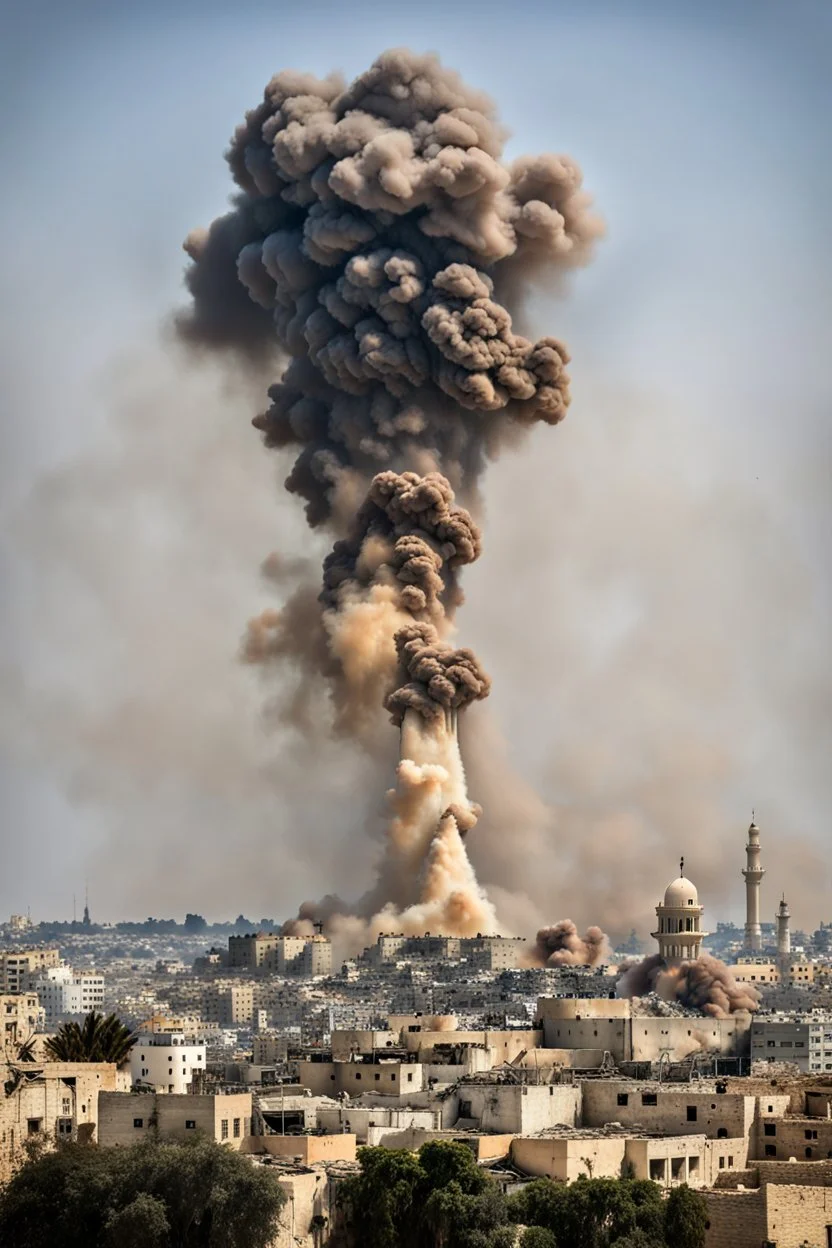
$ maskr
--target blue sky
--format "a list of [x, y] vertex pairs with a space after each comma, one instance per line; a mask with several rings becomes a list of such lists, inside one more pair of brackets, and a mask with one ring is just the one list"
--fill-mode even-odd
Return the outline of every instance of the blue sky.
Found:
[[[321, 851], [358, 891], [368, 859], [353, 869], [320, 828], [357, 780], [345, 763], [316, 816], [305, 797], [253, 792], [244, 766], [213, 799], [199, 789], [198, 749], [151, 801], [123, 761], [97, 756], [95, 743], [125, 723], [107, 700], [143, 709], [124, 729], [137, 751], [154, 726], [147, 676], [133, 689], [128, 672], [155, 672], [152, 628], [132, 624], [164, 586], [172, 651], [191, 649], [182, 608], [197, 597], [207, 644], [179, 690], [174, 662], [165, 680], [200, 725], [199, 688], [222, 687], [238, 715], [255, 714], [258, 698], [233, 660], [237, 635], [261, 597], [256, 569], [272, 538], [309, 544], [299, 522], [273, 489], [274, 468], [243, 432], [251, 409], [236, 396], [183, 423], [181, 441], [161, 404], [167, 368], [156, 327], [181, 297], [182, 237], [221, 211], [230, 187], [221, 153], [233, 127], [279, 67], [357, 73], [387, 45], [432, 49], [495, 97], [512, 134], [507, 154], [553, 148], [576, 156], [609, 230], [592, 266], [574, 276], [566, 297], [535, 293], [534, 320], [567, 340], [573, 353], [574, 407], [566, 426], [494, 467], [487, 494], [486, 556], [472, 578], [465, 627], [495, 675], [494, 702], [515, 763], [533, 789], [587, 842], [619, 835], [629, 867], [626, 916], [641, 914], [685, 846], [704, 836], [702, 856], [713, 859], [728, 833], [740, 847], [750, 804], [760, 804], [779, 843], [770, 850], [799, 922], [815, 925], [823, 888], [829, 896], [829, 376], [828, 118], [832, 14], [825, 3], [567, 3], [498, 5], [175, 5], [6, 5], [0, 44], [4, 194], [0, 203], [0, 277], [3, 283], [0, 467], [6, 720], [0, 740], [0, 797], [8, 863], [0, 879], [0, 910], [65, 913], [86, 877], [115, 912], [284, 912], [318, 886]], [[511, 493], [533, 473], [534, 567], [517, 573], [517, 595], [542, 594], [532, 622], [494, 601], [493, 588], [528, 534], [512, 520]], [[534, 850], [551, 864], [553, 904], [573, 890], [569, 872], [598, 870], [600, 882], [581, 902], [586, 920], [614, 904], [614, 871], [569, 849], [564, 831]], [[740, 914], [739, 850], [700, 868], [721, 915]], [[199, 825], [213, 861], [187, 883], [185, 853], [162, 881], [153, 865]], [[550, 662], [549, 644], [569, 655], [568, 672], [547, 668], [550, 693], [540, 706], [529, 657]], [[690, 677], [697, 634], [712, 648], [719, 683]], [[227, 827], [240, 816], [235, 838], [254, 847], [215, 877]], [[299, 801], [319, 848], [310, 862], [296, 839]], [[187, 491], [194, 438], [203, 453], [198, 506]], [[216, 464], [251, 498], [210, 507], [226, 482]], [[653, 715], [676, 748], [676, 760], [658, 759]], [[170, 388], [198, 408], [194, 381], [176, 372]], [[282, 863], [272, 880], [250, 868], [273, 850]], [[608, 778], [581, 780], [596, 744]], [[638, 687], [651, 691], [630, 721], [620, 710]], [[139, 828], [147, 829], [142, 861], [125, 884]], [[135, 501], [152, 496], [158, 505], [158, 532]], [[619, 709], [600, 718], [586, 708], [606, 696]], [[676, 765], [683, 753], [713, 760], [703, 769]], [[655, 543], [663, 523], [673, 535], [673, 553]], [[228, 419], [233, 446], [224, 460], [221, 421]], [[233, 726], [216, 711], [216, 741]], [[515, 660], [517, 635], [527, 635], [527, 654]], [[685, 642], [662, 650], [674, 629]]]

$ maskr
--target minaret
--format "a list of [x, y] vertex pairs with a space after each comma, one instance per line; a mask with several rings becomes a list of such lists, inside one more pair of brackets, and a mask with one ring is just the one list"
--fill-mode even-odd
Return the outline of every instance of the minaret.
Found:
[[776, 918], [777, 946], [777, 961], [782, 983], [788, 983], [788, 970], [790, 962], [791, 949], [790, 926], [790, 910], [783, 894]]
[[760, 885], [765, 872], [760, 863], [760, 850], [759, 829], [754, 821], [754, 811], [748, 833], [748, 841], [746, 846], [747, 864], [742, 872], [746, 882], [746, 901], [745, 948], [748, 952], [759, 953], [762, 949], [762, 935], [760, 921]]

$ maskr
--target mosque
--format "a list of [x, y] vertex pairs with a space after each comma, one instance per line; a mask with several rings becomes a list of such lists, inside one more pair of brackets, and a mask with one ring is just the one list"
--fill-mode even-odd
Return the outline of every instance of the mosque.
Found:
[[[658, 952], [669, 966], [699, 958], [703, 941], [709, 933], [701, 927], [704, 908], [699, 902], [697, 888], [684, 874], [684, 857], [680, 862], [680, 875], [667, 886], [662, 903], [656, 907], [657, 929], [651, 934], [658, 944]], [[752, 813], [746, 847], [746, 866], [742, 871], [746, 886], [746, 920], [744, 930], [745, 951], [751, 954], [759, 954], [762, 949], [762, 932], [760, 920], [760, 898], [761, 884], [765, 871], [760, 862], [760, 832]], [[790, 954], [789, 911], [784, 895], [776, 917], [778, 960], [787, 960]]]

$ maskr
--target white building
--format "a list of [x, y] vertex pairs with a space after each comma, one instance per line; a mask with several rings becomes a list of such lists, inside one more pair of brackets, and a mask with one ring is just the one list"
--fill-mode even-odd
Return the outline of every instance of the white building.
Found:
[[818, 1011], [802, 1014], [778, 1014], [756, 1018], [752, 1024], [751, 1035], [751, 1056], [753, 1061], [773, 1061], [794, 1063], [803, 1073], [832, 1073], [832, 1013]]
[[130, 1066], [133, 1085], [153, 1089], [157, 1092], [183, 1094], [187, 1092], [195, 1073], [206, 1070], [206, 1046], [204, 1042], [192, 1041], [182, 1033], [165, 1034], [158, 1032], [141, 1032], [130, 1053]]
[[694, 884], [683, 875], [684, 859], [680, 865], [680, 876], [669, 884], [665, 892], [663, 903], [656, 907], [657, 929], [652, 935], [657, 940], [661, 957], [670, 965], [686, 960], [696, 960], [700, 955], [702, 942], [707, 933], [700, 927], [704, 908], [699, 904], [697, 890]]
[[79, 1021], [93, 1010], [102, 1011], [104, 1001], [104, 976], [93, 972], [76, 972], [69, 966], [62, 965], [54, 967], [46, 967], [30, 979], [32, 990], [36, 992], [44, 1012], [46, 1029], [52, 1029], [67, 1021], [74, 1019]]

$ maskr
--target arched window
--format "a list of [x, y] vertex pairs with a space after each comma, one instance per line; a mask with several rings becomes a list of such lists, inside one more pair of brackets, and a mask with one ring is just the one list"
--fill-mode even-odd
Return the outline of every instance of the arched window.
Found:
[[726, 1128], [720, 1127], [717, 1132], [717, 1138], [728, 1138], [728, 1132]]

